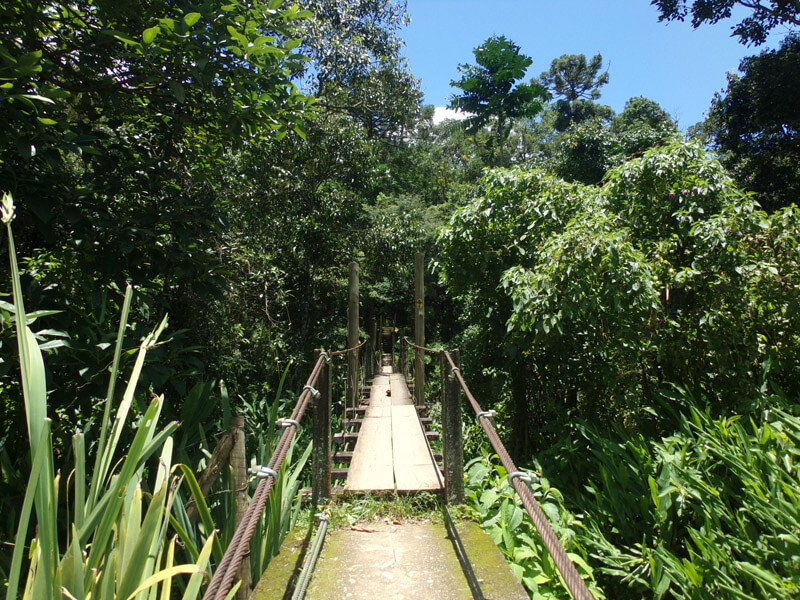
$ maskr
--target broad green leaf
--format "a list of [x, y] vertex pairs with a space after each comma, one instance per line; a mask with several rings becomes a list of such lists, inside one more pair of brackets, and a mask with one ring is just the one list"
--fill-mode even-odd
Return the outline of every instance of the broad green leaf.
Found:
[[169, 84], [170, 89], [177, 101], [181, 104], [185, 102], [185, 91], [184, 87], [180, 82], [174, 81], [170, 81]]
[[[46, 472], [46, 458], [49, 453], [45, 451], [36, 453], [34, 459], [20, 511], [19, 522], [16, 534], [7, 587], [6, 600], [17, 600], [17, 593], [22, 567], [23, 554], [26, 548], [25, 541], [35, 496], [38, 488], [42, 481], [42, 474]], [[50, 434], [50, 419], [44, 421], [38, 444], [42, 449], [51, 447]]]
[[127, 600], [134, 600], [139, 593], [159, 584], [159, 583], [168, 581], [175, 576], [181, 574], [196, 574], [205, 572], [199, 565], [187, 564], [169, 567], [161, 570], [143, 581], [140, 586], [133, 591], [127, 598]]
[[194, 25], [202, 17], [201, 13], [197, 12], [192, 12], [184, 15], [184, 21], [186, 25], [190, 27]]
[[150, 44], [153, 42], [160, 32], [160, 25], [156, 25], [151, 27], [144, 30], [142, 36], [143, 42], [146, 44]]

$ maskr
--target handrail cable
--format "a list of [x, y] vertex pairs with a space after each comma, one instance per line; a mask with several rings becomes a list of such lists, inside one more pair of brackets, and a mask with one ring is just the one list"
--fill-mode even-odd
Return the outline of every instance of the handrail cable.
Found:
[[[527, 485], [516, 476], [511, 481], [543, 542], [565, 582], [568, 589], [575, 600], [592, 600], [592, 596], [554, 532], [541, 508]], [[518, 471], [489, 418], [478, 418], [479, 421], [501, 462], [509, 474], [517, 473]], [[476, 415], [486, 415], [469, 389], [459, 369], [453, 360], [449, 352], [443, 351], [453, 373], [457, 379]]]
[[349, 348], [332, 352], [329, 353], [331, 357], [336, 356], [347, 354], [351, 353], [364, 347], [369, 339], [366, 339], [356, 346]]
[[431, 353], [436, 354], [441, 354], [445, 351], [440, 349], [435, 349], [417, 345], [410, 341], [406, 335], [403, 339], [409, 346], [422, 351]]
[[[231, 540], [225, 553], [216, 570], [202, 600], [224, 600], [233, 585], [238, 570], [249, 548], [249, 545], [270, 493], [275, 483], [275, 474], [280, 471], [298, 427], [285, 427], [265, 471], [269, 474], [260, 480], [249, 505]], [[320, 354], [290, 416], [286, 421], [299, 424], [313, 396], [313, 392], [328, 356], [336, 356], [355, 351], [366, 344], [366, 340], [357, 346], [334, 352]]]

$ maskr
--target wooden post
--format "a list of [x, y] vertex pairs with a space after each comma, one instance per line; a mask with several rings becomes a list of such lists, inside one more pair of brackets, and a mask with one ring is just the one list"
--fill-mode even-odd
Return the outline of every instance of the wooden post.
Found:
[[[317, 385], [321, 397], [314, 399], [313, 407], [313, 417], [312, 500], [312, 507], [321, 504], [331, 496], [331, 408], [332, 396], [331, 392], [332, 372], [332, 363], [323, 366]], [[315, 350], [315, 362], [319, 357], [321, 350]]]
[[[442, 390], [442, 421], [444, 437], [443, 451], [445, 478], [445, 499], [448, 504], [461, 504], [465, 502], [462, 429], [462, 415], [460, 397], [460, 385], [455, 377], [452, 367], [443, 352], [441, 356]], [[450, 354], [456, 366], [460, 366], [460, 357], [459, 350], [450, 350]]]
[[394, 351], [396, 339], [395, 334], [395, 328], [393, 324], [392, 328], [391, 339], [391, 360], [392, 372], [395, 373], [396, 371], [396, 364]]
[[[380, 362], [381, 342], [379, 334], [378, 322], [373, 318], [372, 323], [371, 334], [374, 341], [372, 352], [369, 357], [369, 360], [372, 366], [371, 367], [372, 377], [374, 378], [375, 374], [380, 372]], [[378, 358], [376, 360], [376, 354]]]
[[[419, 346], [425, 346], [424, 317], [424, 253], [416, 253], [414, 261], [415, 305], [415, 344]], [[419, 405], [425, 405], [425, 384], [424, 361], [424, 352], [420, 350], [415, 350], [415, 383], [414, 387], [415, 403]]]
[[368, 342], [365, 351], [366, 360], [364, 361], [365, 369], [365, 377], [368, 381], [374, 377], [374, 353], [377, 342], [375, 335], [375, 320], [373, 316], [368, 320], [367, 329]]
[[[349, 289], [348, 312], [348, 329], [347, 348], [358, 346], [359, 332], [359, 266], [357, 262], [351, 262], [349, 266]], [[347, 405], [354, 408], [358, 405], [359, 397], [359, 361], [358, 350], [348, 353], [348, 392]]]
[[[236, 509], [234, 529], [239, 525], [247, 510], [249, 502], [247, 491], [247, 473], [244, 426], [245, 422], [243, 416], [232, 416], [231, 421], [231, 428], [235, 428], [233, 444], [230, 453], [230, 463], [233, 474], [236, 503]], [[248, 600], [251, 592], [250, 556], [245, 556], [238, 571], [237, 576], [242, 582], [237, 594], [238, 600]]]
[[[220, 439], [217, 444], [207, 465], [202, 474], [198, 484], [203, 497], [205, 498], [208, 494], [212, 485], [219, 475], [225, 465], [230, 464], [230, 453], [234, 443], [234, 439], [237, 433], [239, 428], [233, 426], [233, 418], [229, 429]], [[198, 515], [196, 504], [192, 498], [187, 504], [187, 516], [191, 522], [196, 522]]]
[[407, 383], [408, 370], [407, 372], [407, 345], [403, 339], [404, 337], [405, 329], [401, 327], [399, 332], [399, 336], [401, 340], [399, 354], [399, 359], [400, 369], [403, 376]]

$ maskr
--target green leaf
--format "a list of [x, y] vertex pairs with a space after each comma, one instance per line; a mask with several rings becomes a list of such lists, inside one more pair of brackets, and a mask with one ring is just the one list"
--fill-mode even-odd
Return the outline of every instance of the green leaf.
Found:
[[144, 580], [141, 585], [128, 596], [128, 600], [133, 600], [139, 593], [152, 587], [163, 581], [170, 579], [176, 575], [183, 574], [192, 574], [203, 573], [206, 571], [197, 565], [189, 564], [183, 564], [166, 568], [158, 572]]
[[201, 13], [196, 12], [192, 12], [185, 15], [183, 20], [186, 25], [190, 27], [194, 25], [202, 17]]
[[169, 86], [171, 90], [177, 101], [181, 104], [185, 102], [185, 90], [183, 86], [180, 82], [174, 81], [170, 81]]
[[[22, 560], [25, 548], [25, 541], [36, 491], [40, 480], [45, 472], [45, 457], [50, 453], [46, 452], [39, 452], [35, 456], [20, 513], [19, 524], [17, 529], [7, 588], [6, 600], [16, 600], [20, 575], [22, 571]], [[50, 421], [46, 420], [42, 429], [40, 438], [37, 446], [48, 449], [51, 447], [50, 434]]]
[[152, 43], [160, 32], [160, 28], [159, 24], [144, 30], [142, 36], [143, 41], [146, 45]]

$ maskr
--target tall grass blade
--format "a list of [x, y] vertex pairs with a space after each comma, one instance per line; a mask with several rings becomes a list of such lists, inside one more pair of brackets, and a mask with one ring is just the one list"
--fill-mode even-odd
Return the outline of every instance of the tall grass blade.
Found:
[[157, 340], [158, 334], [164, 328], [160, 327], [158, 331], [148, 335], [141, 343], [133, 369], [113, 424], [108, 445], [102, 449], [102, 454], [96, 480], [98, 489], [105, 484], [108, 473], [133, 400], [136, 387], [141, 374], [147, 352]]
[[[153, 497], [150, 503], [144, 519], [137, 531], [137, 537], [129, 555], [127, 567], [123, 569], [122, 579], [119, 585], [117, 593], [118, 598], [130, 598], [136, 596], [137, 585], [141, 580], [153, 542], [161, 532], [160, 526], [163, 513], [163, 507], [166, 495], [166, 487], [162, 487]], [[128, 540], [129, 545], [135, 540]], [[159, 578], [155, 583], [161, 582]]]
[[200, 570], [192, 575], [182, 598], [182, 600], [195, 600], [198, 596], [202, 584], [205, 577], [208, 564], [211, 554], [215, 536], [215, 532], [212, 532], [202, 549], [198, 558], [196, 565]]
[[[207, 535], [214, 531], [216, 527], [209, 508], [200, 488], [199, 484], [192, 470], [187, 465], [181, 464], [176, 466], [183, 474], [196, 508], [198, 515]], [[223, 550], [219, 539], [216, 535], [213, 549], [215, 561], [219, 564], [223, 556]]]
[[101, 471], [101, 460], [105, 454], [111, 411], [118, 374], [123, 342], [129, 314], [133, 291], [132, 285], [128, 285], [126, 289], [111, 370], [108, 389], [105, 401], [103, 420], [101, 425], [100, 436], [91, 483], [92, 496], [86, 510], [91, 511], [97, 500], [97, 495], [100, 489], [99, 478]]
[[[41, 474], [45, 469], [46, 453], [40, 451], [34, 459], [24, 498], [15, 539], [14, 548], [9, 574], [6, 597], [7, 600], [16, 600], [21, 572], [23, 555], [26, 549], [25, 539], [29, 524], [36, 492], [41, 480]], [[50, 420], [46, 418], [38, 445], [43, 447], [50, 444]]]
[[157, 573], [149, 577], [127, 597], [120, 595], [117, 598], [125, 598], [128, 600], [134, 600], [138, 594], [151, 588], [166, 580], [170, 580], [173, 577], [180, 574], [203, 574], [205, 571], [197, 565], [189, 564], [184, 564], [163, 569]]

